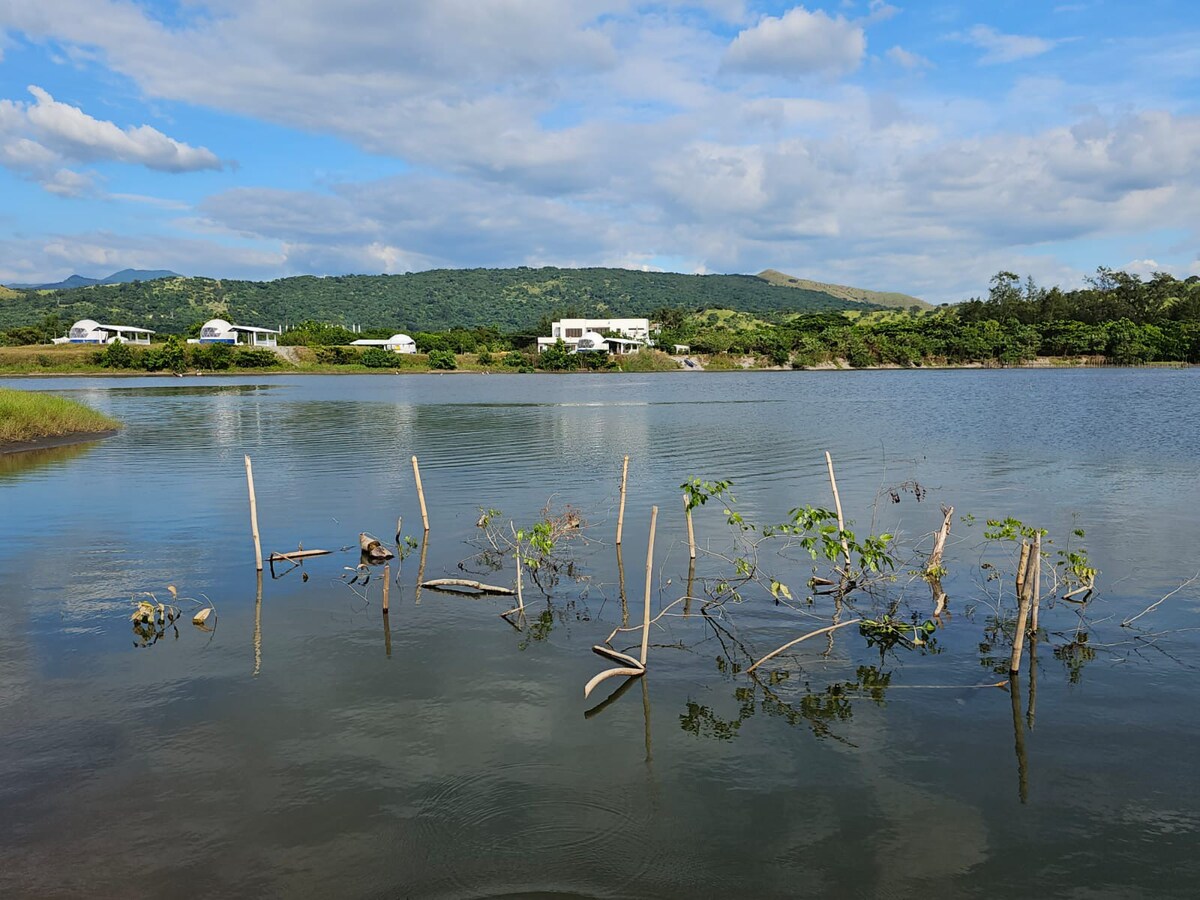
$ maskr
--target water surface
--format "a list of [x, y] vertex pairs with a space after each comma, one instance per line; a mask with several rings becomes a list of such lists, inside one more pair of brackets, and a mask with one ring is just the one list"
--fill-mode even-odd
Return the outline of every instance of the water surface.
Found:
[[[16, 380], [79, 399], [128, 423], [114, 439], [4, 461], [0, 478], [0, 894], [11, 896], [370, 896], [471, 897], [539, 893], [587, 896], [1192, 896], [1200, 868], [1200, 797], [1191, 756], [1197, 740], [1198, 590], [1188, 585], [1138, 622], [1138, 634], [1119, 624], [1194, 576], [1199, 432], [1195, 370], [1013, 371], [568, 375]], [[800, 646], [756, 683], [741, 672], [750, 659], [819, 624], [803, 606], [811, 560], [764, 548], [762, 565], [792, 585], [800, 611], [777, 606], [760, 590], [707, 616], [677, 607], [654, 628], [649, 673], [604, 705], [617, 680], [584, 701], [582, 686], [607, 664], [589, 650], [623, 620], [614, 538], [622, 455], [631, 456], [622, 566], [631, 618], [640, 617], [650, 506], [660, 506], [652, 590], [656, 610], [681, 596], [689, 572], [679, 486], [685, 478], [733, 479], [738, 510], [751, 522], [781, 521], [798, 504], [831, 505], [823, 451], [834, 454], [844, 508], [858, 531], [896, 531], [906, 546], [927, 546], [944, 502], [978, 518], [974, 528], [956, 517], [947, 559], [951, 611], [930, 652], [870, 649], [854, 627]], [[256, 588], [242, 456], [253, 456], [264, 551], [356, 546], [358, 533], [422, 535], [409, 457], [419, 455], [431, 522], [424, 577], [465, 574], [511, 585], [512, 565], [494, 573], [472, 562], [481, 508], [520, 528], [569, 503], [587, 522], [565, 551], [574, 564], [545, 595], [529, 584], [530, 621], [521, 631], [499, 619], [508, 598], [465, 599], [416, 590], [419, 550], [401, 564], [385, 635], [377, 574], [366, 587], [346, 585], [357, 551], [337, 552]], [[1018, 720], [991, 664], [1008, 646], [986, 648], [990, 592], [981, 521], [1011, 515], [1049, 530], [1059, 546], [1080, 526], [1101, 584], [1082, 621], [1070, 603], [1044, 610], [1034, 697], [1023, 672]], [[131, 595], [168, 586], [217, 605], [214, 633], [185, 624], [145, 647], [130, 628]], [[696, 511], [700, 546], [726, 555], [732, 538], [717, 504]], [[902, 571], [893, 591], [906, 615], [929, 616], [929, 591]], [[702, 551], [695, 593], [730, 568]]]

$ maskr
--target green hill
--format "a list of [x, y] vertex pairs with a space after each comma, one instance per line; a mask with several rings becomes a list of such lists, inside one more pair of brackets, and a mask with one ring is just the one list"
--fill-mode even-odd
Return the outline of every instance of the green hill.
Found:
[[534, 330], [543, 318], [570, 315], [594, 317], [648, 316], [667, 306], [692, 311], [718, 307], [770, 318], [797, 311], [834, 312], [864, 308], [864, 304], [821, 291], [778, 286], [752, 275], [688, 275], [601, 268], [571, 269], [521, 267], [512, 269], [435, 270], [402, 275], [304, 276], [262, 282], [192, 278], [174, 278], [25, 294], [20, 298], [0, 305], [0, 329], [31, 324], [54, 312], [65, 322], [86, 318], [151, 328], [163, 333], [181, 333], [194, 323], [217, 315], [241, 323], [272, 327], [311, 319], [334, 324], [430, 331], [458, 327], [495, 326], [508, 331]]
[[771, 284], [825, 294], [859, 304], [868, 304], [892, 308], [907, 309], [913, 306], [923, 309], [933, 309], [932, 304], [912, 296], [896, 292], [883, 292], [798, 278], [769, 268], [756, 276]]

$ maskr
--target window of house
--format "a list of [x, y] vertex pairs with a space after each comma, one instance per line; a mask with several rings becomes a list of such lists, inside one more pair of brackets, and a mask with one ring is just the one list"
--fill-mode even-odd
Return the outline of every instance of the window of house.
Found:
[[581, 338], [583, 333], [583, 328], [567, 328], [564, 335], [568, 338]]

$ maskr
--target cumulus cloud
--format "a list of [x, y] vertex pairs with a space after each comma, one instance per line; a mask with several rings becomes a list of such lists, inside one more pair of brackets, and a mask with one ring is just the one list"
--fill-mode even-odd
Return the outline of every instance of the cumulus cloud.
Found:
[[48, 192], [61, 196], [76, 197], [98, 192], [98, 179], [95, 174], [76, 171], [70, 165], [110, 161], [140, 165], [160, 171], [181, 172], [220, 168], [222, 163], [211, 151], [181, 143], [149, 126], [134, 126], [123, 129], [111, 122], [96, 119], [76, 107], [57, 101], [42, 88], [31, 84], [28, 89], [35, 99], [33, 103], [0, 99], [0, 165], [23, 177], [39, 182]]
[[1002, 33], [987, 25], [976, 25], [964, 34], [956, 35], [959, 39], [985, 51], [979, 62], [984, 65], [1007, 63], [1038, 56], [1048, 52], [1057, 46], [1063, 41], [1033, 36]]
[[168, 172], [184, 172], [221, 168], [221, 162], [214, 153], [203, 147], [196, 148], [175, 140], [148, 125], [134, 126], [123, 129], [111, 122], [95, 119], [78, 108], [55, 100], [48, 92], [31, 84], [28, 89], [35, 98], [36, 103], [24, 105], [24, 114], [29, 126], [42, 143], [70, 159], [87, 162], [105, 160], [144, 165], [148, 168]]
[[832, 17], [823, 11], [810, 12], [800, 5], [777, 17], [765, 16], [754, 26], [740, 32], [730, 45], [723, 59], [723, 66], [730, 70], [785, 76], [799, 76], [817, 74], [839, 75], [851, 72], [858, 68], [865, 53], [866, 40], [863, 28], [841, 16]]

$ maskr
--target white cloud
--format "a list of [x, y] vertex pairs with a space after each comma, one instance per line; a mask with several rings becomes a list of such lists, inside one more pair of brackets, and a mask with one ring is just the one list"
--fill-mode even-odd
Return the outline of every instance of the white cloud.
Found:
[[815, 74], [840, 75], [857, 70], [865, 53], [866, 39], [862, 27], [840, 16], [832, 17], [823, 11], [811, 12], [798, 5], [779, 17], [765, 16], [754, 26], [739, 33], [727, 50], [722, 65], [730, 70], [786, 76], [801, 76]]
[[918, 54], [906, 50], [897, 45], [892, 47], [884, 54], [887, 59], [908, 70], [915, 70], [933, 67], [933, 63], [928, 59]]
[[984, 25], [976, 25], [964, 34], [955, 35], [960, 39], [985, 51], [979, 62], [983, 64], [996, 64], [1007, 63], [1039, 56], [1059, 45], [1063, 41], [1032, 36], [1001, 33], [992, 27]]
[[25, 116], [31, 129], [41, 142], [62, 154], [66, 158], [78, 161], [110, 160], [143, 165], [148, 168], [168, 172], [182, 172], [221, 168], [221, 161], [205, 147], [196, 148], [177, 141], [148, 125], [134, 126], [123, 129], [111, 122], [95, 119], [76, 107], [57, 101], [47, 91], [31, 84], [28, 88], [37, 103], [24, 105]]

